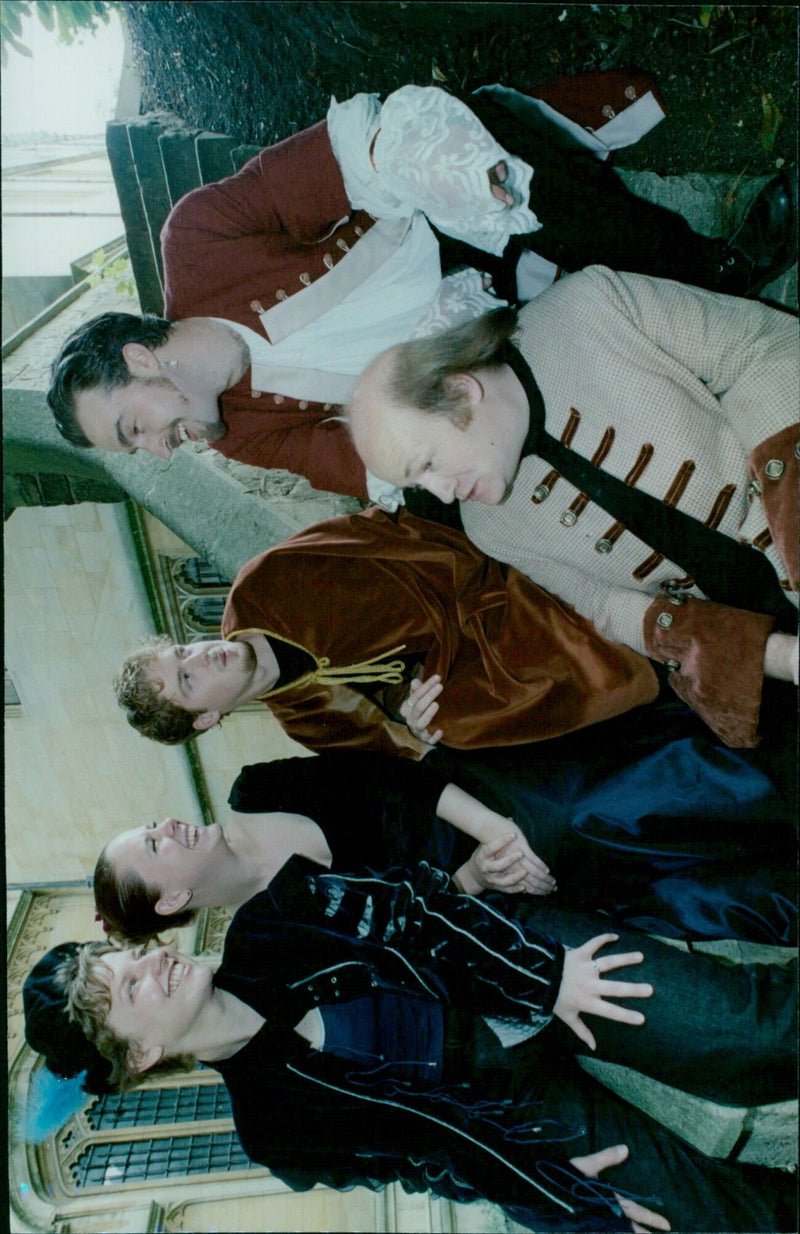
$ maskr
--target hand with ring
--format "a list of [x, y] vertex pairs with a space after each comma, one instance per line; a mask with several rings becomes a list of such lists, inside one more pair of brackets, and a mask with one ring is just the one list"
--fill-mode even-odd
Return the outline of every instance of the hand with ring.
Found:
[[608, 998], [649, 998], [654, 992], [650, 984], [601, 980], [604, 974], [630, 965], [643, 963], [644, 955], [640, 952], [607, 955], [595, 959], [595, 953], [609, 943], [617, 941], [618, 936], [604, 933], [588, 941], [580, 947], [566, 950], [559, 993], [553, 1012], [592, 1050], [596, 1049], [595, 1038], [580, 1017], [584, 1012], [632, 1025], [642, 1025], [646, 1020], [642, 1013], [607, 1002]]
[[436, 700], [444, 688], [439, 674], [433, 674], [425, 683], [416, 678], [411, 682], [408, 695], [400, 707], [400, 714], [414, 736], [431, 746], [439, 742], [444, 732], [440, 728], [431, 733], [429, 726], [439, 709], [439, 704]]

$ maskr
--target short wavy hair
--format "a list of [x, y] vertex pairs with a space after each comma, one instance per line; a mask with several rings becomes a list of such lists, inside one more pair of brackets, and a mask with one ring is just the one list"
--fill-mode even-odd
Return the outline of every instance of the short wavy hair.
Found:
[[[471, 417], [468, 395], [451, 380], [461, 374], [499, 366], [505, 362], [505, 345], [517, 328], [518, 310], [510, 307], [501, 307], [440, 333], [399, 344], [390, 350], [391, 366], [383, 373], [383, 392], [394, 405], [445, 416], [458, 427], [466, 429]], [[357, 386], [352, 405], [361, 402]], [[349, 407], [345, 414], [349, 421], [351, 415]]]
[[[66, 995], [69, 1019], [76, 1023], [87, 1038], [111, 1064], [110, 1086], [119, 1092], [127, 1092], [146, 1078], [132, 1067], [131, 1052], [136, 1050], [138, 1044], [132, 1039], [123, 1039], [108, 1027], [107, 1021], [112, 1005], [110, 981], [111, 972], [103, 957], [121, 949], [113, 943], [94, 942], [84, 944], [60, 966], [58, 979]], [[146, 1076], [190, 1069], [196, 1065], [196, 1060], [190, 1055], [177, 1055], [162, 1060], [146, 1072]]]
[[182, 744], [198, 736], [198, 731], [193, 727], [194, 719], [203, 712], [184, 710], [162, 696], [163, 682], [148, 677], [147, 673], [158, 653], [174, 645], [168, 636], [151, 636], [125, 660], [121, 672], [113, 681], [118, 703], [124, 709], [128, 723], [144, 736], [168, 745]]
[[158, 913], [155, 907], [162, 895], [159, 889], [148, 884], [134, 871], [117, 871], [109, 860], [106, 846], [101, 853], [95, 867], [93, 882], [96, 909], [113, 938], [136, 944], [146, 943], [156, 938], [163, 928], [180, 928], [190, 923], [196, 915], [196, 909], [187, 908], [167, 916]]
[[56, 427], [63, 437], [78, 448], [92, 448], [93, 444], [86, 436], [77, 421], [74, 398], [84, 390], [98, 388], [108, 391], [129, 384], [132, 379], [122, 354], [122, 347], [129, 342], [139, 343], [152, 350], [166, 343], [171, 326], [169, 321], [149, 313], [141, 316], [124, 313], [108, 312], [83, 323], [69, 335], [51, 366], [51, 383], [47, 393], [47, 401], [54, 416]]

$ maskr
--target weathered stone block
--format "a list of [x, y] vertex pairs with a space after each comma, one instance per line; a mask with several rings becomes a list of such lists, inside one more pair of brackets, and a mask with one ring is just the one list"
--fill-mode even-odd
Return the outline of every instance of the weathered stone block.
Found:
[[161, 155], [159, 137], [166, 123], [165, 119], [159, 112], [128, 123], [128, 134], [142, 200], [144, 206], [160, 283], [163, 289], [163, 273], [159, 242], [160, 232], [172, 205]]
[[183, 128], [162, 132], [158, 139], [170, 200], [173, 206], [190, 191], [201, 184], [201, 176], [196, 154], [195, 141], [197, 133], [195, 129]]
[[[600, 1059], [580, 1057], [579, 1061], [582, 1068], [635, 1107], [643, 1111], [708, 1156], [726, 1158], [734, 1154], [736, 1158], [763, 1165], [790, 1167], [797, 1163], [797, 1100], [754, 1108], [722, 1105], [680, 1091], [635, 1071]], [[745, 1147], [748, 1155], [743, 1157]]]
[[213, 451], [182, 446], [169, 463], [142, 452], [133, 455], [78, 449], [69, 445], [56, 430], [43, 391], [4, 390], [4, 434], [7, 499], [15, 504], [51, 504], [29, 500], [36, 495], [36, 484], [44, 491], [44, 476], [54, 476], [73, 486], [64, 501], [75, 501], [79, 483], [113, 486], [122, 498], [129, 496], [143, 506], [227, 578], [232, 579], [248, 559], [323, 519], [361, 507], [357, 500], [313, 491], [305, 480], [285, 472], [248, 468], [241, 472]]
[[162, 313], [163, 293], [159, 269], [140, 189], [126, 123], [112, 122], [106, 127], [106, 147], [115, 182], [140, 304], [143, 312]]
[[210, 183], [231, 175], [234, 169], [231, 157], [231, 152], [239, 143], [234, 139], [224, 135], [209, 133], [203, 133], [197, 136], [195, 143], [202, 184]]
[[234, 148], [231, 152], [231, 160], [233, 165], [233, 169], [237, 171], [260, 152], [262, 147], [255, 145], [242, 145]]

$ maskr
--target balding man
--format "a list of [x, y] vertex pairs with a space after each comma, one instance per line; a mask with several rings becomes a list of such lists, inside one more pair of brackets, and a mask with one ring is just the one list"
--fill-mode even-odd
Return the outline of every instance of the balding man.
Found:
[[457, 330], [394, 347], [367, 369], [353, 396], [350, 416], [355, 445], [371, 472], [394, 484], [423, 486], [445, 502], [460, 501], [465, 531], [485, 553], [514, 566], [592, 620], [602, 634], [665, 664], [673, 687], [730, 746], [756, 745], [764, 674], [797, 682], [798, 527], [798, 340], [796, 319], [767, 306], [662, 280], [595, 267], [567, 277], [521, 310], [502, 309]]

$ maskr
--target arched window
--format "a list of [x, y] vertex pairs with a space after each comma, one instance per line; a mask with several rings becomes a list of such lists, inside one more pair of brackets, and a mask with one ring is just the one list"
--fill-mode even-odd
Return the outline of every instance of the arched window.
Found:
[[127, 1094], [94, 1098], [53, 1139], [55, 1169], [66, 1195], [86, 1194], [111, 1185], [115, 1187], [159, 1179], [184, 1180], [191, 1177], [262, 1169], [246, 1158], [234, 1131], [228, 1093], [216, 1074], [199, 1070], [168, 1084], [143, 1088]]

